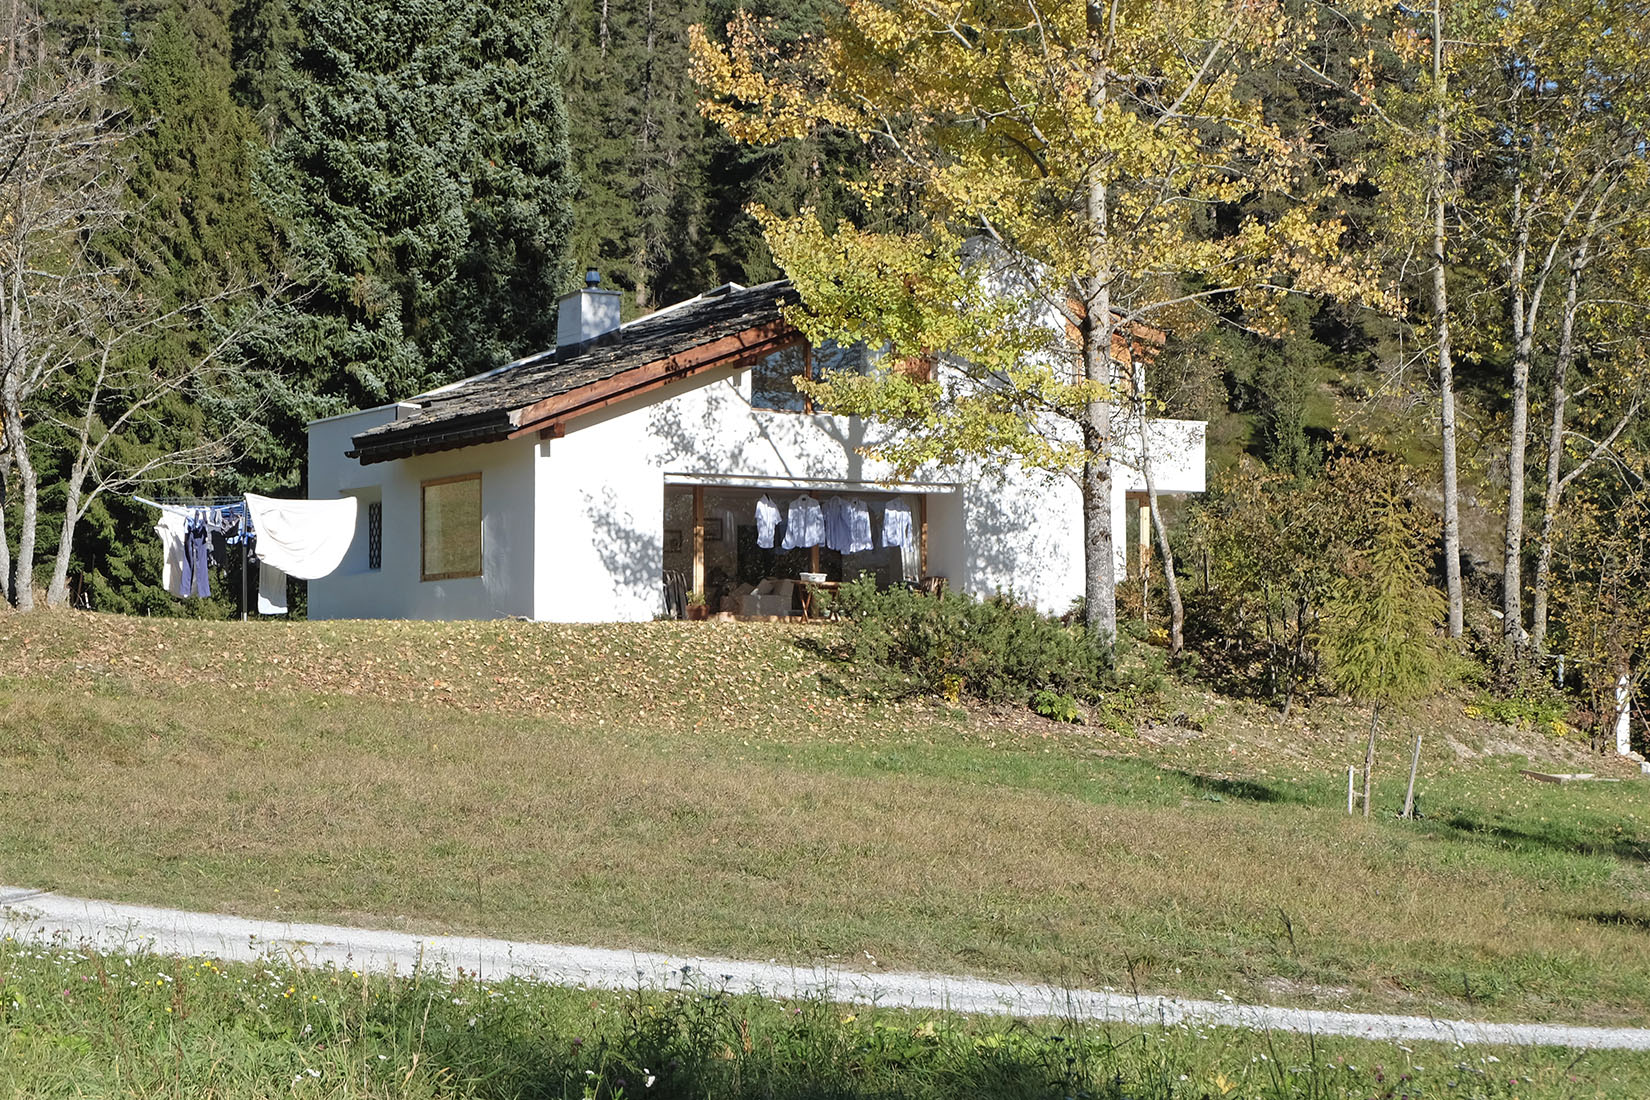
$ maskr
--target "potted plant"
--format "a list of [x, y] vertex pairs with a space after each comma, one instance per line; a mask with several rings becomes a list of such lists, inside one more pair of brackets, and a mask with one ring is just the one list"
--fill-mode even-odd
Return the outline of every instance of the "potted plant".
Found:
[[708, 617], [708, 608], [706, 604], [705, 593], [699, 589], [687, 594], [685, 598], [686, 618], [692, 621], [705, 621]]

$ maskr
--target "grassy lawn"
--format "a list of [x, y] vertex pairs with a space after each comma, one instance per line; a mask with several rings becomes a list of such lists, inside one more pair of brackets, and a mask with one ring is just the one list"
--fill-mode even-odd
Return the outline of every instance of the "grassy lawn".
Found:
[[1517, 1100], [1640, 1099], [1650, 1091], [1650, 1068], [1643, 1056], [1318, 1039], [1217, 1029], [1132, 1028], [1043, 1021], [1026, 1023], [721, 995], [711, 986], [691, 994], [618, 993], [441, 978], [430, 973], [370, 978], [346, 970], [298, 970], [275, 958], [256, 965], [224, 965], [210, 960], [101, 955], [0, 944], [0, 1095], [41, 1099], [84, 1096], [261, 1098], [579, 1098], [815, 1100], [1092, 1098], [1096, 1100], [1371, 1100]]
[[[0, 881], [98, 897], [267, 916], [899, 969], [919, 968], [1311, 1005], [1388, 1008], [1480, 1017], [1650, 1024], [1650, 837], [1641, 782], [1551, 786], [1522, 779], [1519, 767], [1603, 771], [1572, 744], [1466, 718], [1459, 700], [1438, 703], [1383, 739], [1375, 821], [1344, 816], [1345, 764], [1361, 757], [1362, 716], [1321, 704], [1286, 726], [1252, 706], [1187, 692], [1159, 706], [1179, 719], [1120, 730], [1055, 726], [1024, 714], [853, 702], [831, 686], [834, 673], [796, 645], [797, 628], [696, 624], [574, 628], [525, 623], [229, 624], [44, 614], [0, 617]], [[1420, 822], [1394, 821], [1413, 724], [1426, 729]]]

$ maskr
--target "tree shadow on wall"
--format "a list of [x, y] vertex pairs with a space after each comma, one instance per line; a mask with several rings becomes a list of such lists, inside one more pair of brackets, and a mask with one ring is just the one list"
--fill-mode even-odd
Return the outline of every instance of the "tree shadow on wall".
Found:
[[608, 486], [597, 493], [583, 493], [581, 504], [586, 516], [594, 550], [616, 587], [635, 589], [651, 588], [658, 590], [662, 602], [662, 546], [657, 536], [650, 531], [641, 529], [626, 511], [614, 490]]

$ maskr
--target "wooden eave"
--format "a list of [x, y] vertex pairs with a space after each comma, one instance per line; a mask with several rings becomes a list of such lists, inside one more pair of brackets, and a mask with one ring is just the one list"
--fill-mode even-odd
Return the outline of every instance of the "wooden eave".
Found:
[[515, 439], [538, 431], [542, 437], [560, 436], [570, 421], [655, 391], [670, 384], [712, 370], [739, 369], [775, 351], [800, 341], [802, 337], [789, 322], [779, 319], [644, 364], [520, 408], [510, 416], [515, 425], [506, 438]]

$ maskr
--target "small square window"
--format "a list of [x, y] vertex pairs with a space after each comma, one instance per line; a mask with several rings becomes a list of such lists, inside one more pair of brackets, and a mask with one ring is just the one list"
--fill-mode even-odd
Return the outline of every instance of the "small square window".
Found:
[[422, 555], [421, 580], [428, 581], [480, 576], [482, 572], [482, 485], [480, 473], [423, 482], [422, 487]]

